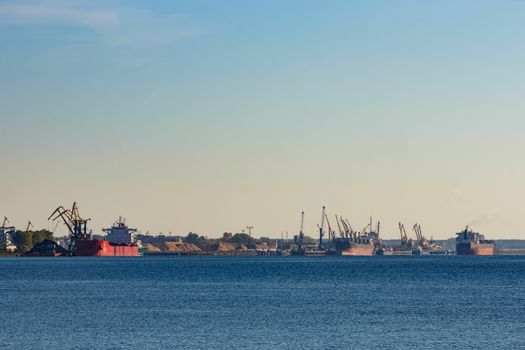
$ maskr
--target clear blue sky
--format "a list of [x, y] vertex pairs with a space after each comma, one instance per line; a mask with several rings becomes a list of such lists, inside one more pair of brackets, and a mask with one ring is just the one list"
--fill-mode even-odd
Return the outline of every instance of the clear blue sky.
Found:
[[95, 232], [121, 215], [143, 231], [184, 234], [191, 230], [212, 236], [254, 225], [256, 233], [278, 237], [281, 233], [298, 231], [300, 211], [305, 209], [307, 230], [313, 236], [322, 204], [332, 213], [346, 215], [355, 227], [365, 226], [370, 215], [382, 221], [385, 237], [397, 236], [397, 222], [420, 223], [429, 236], [447, 238], [467, 224], [494, 237], [521, 237], [525, 180], [525, 2], [521, 1], [18, 1], [1, 0], [0, 5], [0, 154], [2, 159], [0, 212], [22, 227], [29, 218], [38, 226], [47, 226], [47, 215], [58, 205], [78, 201], [83, 215], [92, 217]]

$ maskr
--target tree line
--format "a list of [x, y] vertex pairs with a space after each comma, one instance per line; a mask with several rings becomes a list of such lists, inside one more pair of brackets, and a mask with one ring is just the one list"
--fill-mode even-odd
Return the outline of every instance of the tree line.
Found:
[[30, 250], [37, 244], [47, 239], [53, 239], [53, 233], [47, 230], [43, 229], [42, 230], [32, 231], [23, 231], [17, 230], [13, 233], [11, 233], [11, 238], [12, 242], [16, 247], [18, 252], [24, 253]]

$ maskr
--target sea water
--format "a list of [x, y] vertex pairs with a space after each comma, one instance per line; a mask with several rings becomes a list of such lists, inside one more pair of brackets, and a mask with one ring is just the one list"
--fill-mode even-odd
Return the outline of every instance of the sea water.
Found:
[[391, 349], [397, 348], [440, 349], [444, 348], [525, 349], [525, 257], [192, 257], [159, 256], [155, 257], [111, 258], [0, 258], [0, 349], [349, 349], [368, 348]]

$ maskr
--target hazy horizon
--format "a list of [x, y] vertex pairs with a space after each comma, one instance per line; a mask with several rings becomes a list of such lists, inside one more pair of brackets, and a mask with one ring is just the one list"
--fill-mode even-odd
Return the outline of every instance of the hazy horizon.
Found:
[[323, 204], [333, 221], [333, 214], [345, 216], [356, 230], [366, 226], [370, 216], [381, 221], [382, 238], [396, 238], [399, 220], [409, 229], [417, 221], [428, 238], [447, 239], [468, 225], [492, 239], [523, 238], [522, 203], [525, 192], [525, 117], [525, 2], [513, 1], [252, 1], [26, 1], [0, 0], [0, 153], [4, 167], [0, 175], [0, 217], [6, 216], [21, 230], [30, 219], [36, 228], [48, 228], [48, 217], [59, 204], [69, 208], [76, 200], [82, 216], [90, 218], [95, 234], [123, 215], [129, 224], [143, 232], [186, 235], [189, 231], [213, 237], [254, 226], [253, 235], [278, 238], [287, 231], [290, 237], [299, 230], [301, 211], [305, 211], [305, 233], [316, 237]]

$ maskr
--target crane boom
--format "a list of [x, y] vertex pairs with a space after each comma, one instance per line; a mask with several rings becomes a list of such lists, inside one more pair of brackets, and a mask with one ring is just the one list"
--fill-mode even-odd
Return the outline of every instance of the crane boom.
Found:
[[344, 238], [342, 237], [344, 237], [343, 230], [342, 231], [338, 216], [336, 214], [335, 216], [338, 227], [340, 235], [340, 237]]
[[401, 243], [403, 244], [406, 243], [406, 235], [404, 225], [400, 222], [398, 223], [399, 227]]
[[335, 231], [333, 231], [330, 225], [328, 216], [326, 213], [325, 215], [328, 227], [329, 232], [329, 236], [332, 241], [335, 240]]
[[346, 220], [346, 223], [350, 231], [351, 232], [353, 232], [354, 231], [351, 225], [350, 224], [348, 219], [344, 219]]

